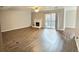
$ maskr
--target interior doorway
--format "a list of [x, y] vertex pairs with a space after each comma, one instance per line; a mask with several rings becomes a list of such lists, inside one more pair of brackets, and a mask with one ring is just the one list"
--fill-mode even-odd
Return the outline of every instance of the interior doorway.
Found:
[[56, 28], [56, 13], [47, 13], [49, 14], [45, 14], [45, 28], [54, 29]]

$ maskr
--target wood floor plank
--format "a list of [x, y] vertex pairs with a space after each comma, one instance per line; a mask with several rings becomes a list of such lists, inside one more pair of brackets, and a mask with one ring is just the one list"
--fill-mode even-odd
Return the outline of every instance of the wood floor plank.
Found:
[[29, 27], [29, 28], [20, 29], [11, 31], [5, 32], [2, 33], [3, 37], [3, 42], [5, 47], [5, 51], [8, 52], [24, 52], [22, 51], [29, 52], [77, 52], [77, 49], [76, 44], [74, 39], [70, 40], [64, 39], [62, 36], [64, 35], [60, 33], [62, 32], [59, 32], [53, 29], [38, 29]]

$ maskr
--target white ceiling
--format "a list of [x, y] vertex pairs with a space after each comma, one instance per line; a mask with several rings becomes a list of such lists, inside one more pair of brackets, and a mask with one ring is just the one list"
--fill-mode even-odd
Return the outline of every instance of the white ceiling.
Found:
[[[11, 9], [24, 9], [28, 8], [33, 9], [33, 6], [0, 6], [1, 11], [2, 10], [9, 9], [13, 8]], [[37, 6], [41, 9], [39, 10], [53, 10], [57, 8], [64, 8], [62, 7], [50, 6]]]
[[[40, 11], [53, 10], [65, 8], [67, 8], [71, 9], [75, 6], [38, 6], [40, 9]], [[28, 8], [32, 10], [33, 12], [33, 7], [35, 6], [0, 6], [0, 10], [4, 10], [13, 9], [24, 9], [24, 10]]]

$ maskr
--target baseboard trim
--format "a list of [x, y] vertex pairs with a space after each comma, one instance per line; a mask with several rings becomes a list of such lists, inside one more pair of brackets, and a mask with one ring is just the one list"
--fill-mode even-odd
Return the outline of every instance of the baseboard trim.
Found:
[[24, 27], [16, 28], [8, 30], [0, 31], [2, 32], [6, 32], [15, 30], [20, 29], [31, 27], [32, 26], [26, 26], [28, 27]]

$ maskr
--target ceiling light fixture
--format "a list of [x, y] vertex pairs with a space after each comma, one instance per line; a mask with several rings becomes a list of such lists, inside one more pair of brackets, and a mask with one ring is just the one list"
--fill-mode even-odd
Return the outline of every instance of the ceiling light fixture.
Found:
[[35, 10], [35, 12], [39, 12], [39, 10]]
[[33, 8], [35, 12], [39, 12], [39, 7], [35, 7]]

